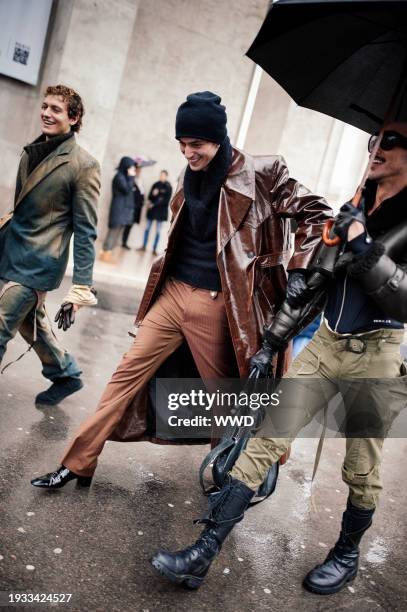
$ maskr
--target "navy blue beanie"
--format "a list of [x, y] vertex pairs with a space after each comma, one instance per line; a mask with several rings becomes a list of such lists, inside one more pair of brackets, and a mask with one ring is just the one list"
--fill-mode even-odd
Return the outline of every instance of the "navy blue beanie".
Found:
[[177, 112], [175, 125], [176, 139], [184, 137], [201, 139], [221, 144], [225, 139], [227, 135], [226, 125], [227, 121], [225, 106], [221, 104], [221, 97], [209, 91], [192, 93], [187, 96], [187, 100], [180, 106]]

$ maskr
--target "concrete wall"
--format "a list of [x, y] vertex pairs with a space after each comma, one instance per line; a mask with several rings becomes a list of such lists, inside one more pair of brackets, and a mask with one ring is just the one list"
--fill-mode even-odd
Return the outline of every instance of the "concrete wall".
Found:
[[[145, 154], [157, 160], [157, 166], [143, 171], [146, 189], [154, 181], [161, 167], [168, 168], [173, 184], [184, 164], [174, 137], [174, 121], [176, 109], [189, 92], [210, 89], [220, 93], [228, 109], [229, 129], [232, 141], [237, 135], [253, 71], [253, 63], [243, 56], [259, 28], [267, 9], [267, 0], [127, 0], [59, 0], [55, 5], [41, 83], [35, 88], [17, 82], [0, 75], [0, 142], [3, 153], [3, 170], [0, 177], [1, 212], [10, 207], [16, 169], [22, 145], [34, 138], [38, 132], [38, 111], [44, 87], [50, 83], [62, 82], [76, 88], [84, 97], [86, 113], [79, 140], [102, 164], [103, 188], [100, 212], [100, 236], [104, 236], [110, 198], [110, 183], [121, 155]], [[132, 241], [137, 244], [141, 228], [133, 230]]]
[[70, 20], [73, 6], [71, 2], [60, 2], [54, 2], [54, 9], [51, 16], [51, 26], [46, 46], [46, 53], [47, 59], [42, 71], [42, 77], [38, 86], [34, 87], [4, 76], [0, 74], [0, 145], [1, 149], [0, 168], [0, 214], [10, 209], [12, 205], [16, 172], [22, 146], [33, 140], [38, 134], [38, 121], [40, 104], [41, 100], [40, 96], [45, 83], [55, 83], [59, 70], [61, 54], [70, 26]]
[[[122, 85], [115, 112], [116, 121], [111, 125], [103, 167], [104, 196], [108, 199], [112, 174], [120, 156], [125, 155], [144, 154], [157, 160], [157, 165], [143, 170], [143, 182], [147, 188], [155, 180], [161, 167], [169, 170], [171, 182], [175, 185], [177, 176], [185, 164], [174, 136], [174, 121], [177, 108], [189, 93], [208, 89], [220, 93], [228, 111], [228, 128], [232, 141], [236, 138], [253, 72], [253, 63], [243, 55], [258, 30], [266, 12], [267, 0], [141, 0], [128, 54]], [[133, 228], [131, 241], [135, 245], [140, 243], [142, 226]], [[103, 226], [108, 209], [105, 205], [101, 221]]]
[[2, 170], [0, 178], [0, 211], [7, 210], [11, 205], [16, 170], [22, 146], [36, 137], [39, 132], [39, 110], [43, 91], [48, 84], [66, 83], [78, 90], [84, 98], [86, 111], [83, 128], [79, 137], [80, 143], [103, 162], [110, 126], [114, 113], [138, 6], [138, 0], [57, 0], [54, 4], [41, 79], [37, 87], [33, 87], [0, 75], [0, 144], [2, 148]]

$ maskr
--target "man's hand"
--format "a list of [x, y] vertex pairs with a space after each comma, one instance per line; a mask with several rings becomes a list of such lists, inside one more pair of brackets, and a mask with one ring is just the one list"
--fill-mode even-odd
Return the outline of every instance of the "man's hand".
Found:
[[307, 281], [305, 273], [298, 271], [289, 272], [289, 275], [286, 292], [286, 299], [289, 305], [293, 308], [299, 308], [308, 303], [313, 295], [313, 290], [308, 287]]
[[272, 371], [272, 361], [274, 356], [284, 347], [285, 343], [277, 339], [273, 334], [268, 327], [264, 326], [262, 348], [251, 358], [250, 363], [251, 370], [252, 369], [256, 368], [259, 375], [259, 377], [267, 377], [271, 375]]
[[250, 369], [257, 369], [260, 378], [265, 378], [269, 376], [271, 372], [272, 360], [275, 353], [271, 347], [263, 342], [262, 348], [251, 358], [250, 363]]
[[97, 292], [94, 288], [81, 285], [73, 285], [64, 300], [55, 317], [54, 321], [58, 323], [58, 328], [65, 331], [71, 327], [75, 320], [75, 314], [83, 305], [93, 305], [97, 304], [97, 297], [96, 299]]
[[333, 232], [341, 238], [343, 242], [347, 242], [366, 232], [366, 219], [364, 211], [364, 200], [362, 199], [359, 207], [357, 208], [350, 202], [345, 203], [341, 208], [335, 220], [335, 223], [333, 227]]
[[[281, 332], [281, 328], [276, 335], [275, 321], [269, 326], [264, 326], [263, 334], [262, 347], [250, 360], [250, 365], [252, 369], [256, 368], [260, 377], [269, 377], [272, 373], [272, 361], [274, 356], [281, 351], [285, 351], [288, 340], [284, 336], [280, 338]], [[282, 308], [276, 316], [276, 320], [282, 311]]]

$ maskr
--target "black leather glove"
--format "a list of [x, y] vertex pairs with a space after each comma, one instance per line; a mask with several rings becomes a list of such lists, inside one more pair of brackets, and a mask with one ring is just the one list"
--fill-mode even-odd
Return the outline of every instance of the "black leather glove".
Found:
[[75, 312], [73, 303], [67, 302], [69, 303], [62, 304], [55, 317], [54, 321], [58, 323], [58, 328], [61, 329], [61, 328], [65, 331], [70, 328], [70, 326], [74, 323], [75, 319]]
[[286, 299], [289, 305], [293, 308], [300, 308], [309, 302], [313, 294], [313, 290], [308, 287], [307, 280], [305, 273], [297, 271], [289, 272], [289, 274], [286, 292]]
[[335, 220], [335, 223], [333, 227], [333, 233], [340, 237], [344, 243], [348, 241], [348, 231], [351, 224], [356, 221], [362, 224], [365, 228], [366, 233], [366, 219], [364, 209], [364, 201], [363, 197], [358, 208], [357, 208], [350, 202], [345, 203], [341, 208]]
[[260, 378], [264, 378], [268, 377], [271, 373], [272, 361], [275, 351], [269, 346], [263, 342], [262, 348], [251, 358], [250, 362], [250, 366], [251, 370], [256, 369], [258, 373]]
[[286, 341], [279, 339], [276, 335], [271, 332], [269, 328], [265, 326], [263, 334], [262, 348], [251, 358], [250, 363], [251, 370], [252, 369], [256, 368], [259, 375], [259, 377], [269, 377], [272, 372], [272, 360], [275, 354], [282, 350], [286, 347]]

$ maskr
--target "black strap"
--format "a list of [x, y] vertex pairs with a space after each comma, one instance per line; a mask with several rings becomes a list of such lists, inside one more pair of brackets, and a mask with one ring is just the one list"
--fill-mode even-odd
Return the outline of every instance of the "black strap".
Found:
[[212, 491], [214, 487], [206, 487], [204, 480], [204, 473], [207, 468], [208, 467], [215, 462], [216, 459], [226, 450], [233, 447], [236, 442], [234, 438], [225, 438], [214, 448], [207, 454], [202, 463], [199, 470], [199, 481], [203, 491], [205, 495], [209, 495]]
[[[242, 439], [248, 439], [251, 435], [251, 430], [238, 427], [226, 437], [221, 440], [219, 444], [208, 453], [202, 462], [199, 471], [199, 481], [204, 494], [207, 495], [217, 490], [216, 485], [206, 486], [204, 479], [205, 470], [211, 465], [215, 463], [218, 458], [227, 450], [232, 448]], [[246, 390], [252, 386], [254, 380], [260, 377], [260, 374], [257, 368], [252, 368], [249, 374], [247, 383], [245, 387]], [[255, 505], [268, 498], [274, 490], [274, 488], [269, 491], [267, 495], [251, 502], [250, 505]]]

